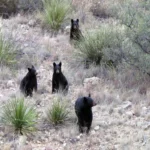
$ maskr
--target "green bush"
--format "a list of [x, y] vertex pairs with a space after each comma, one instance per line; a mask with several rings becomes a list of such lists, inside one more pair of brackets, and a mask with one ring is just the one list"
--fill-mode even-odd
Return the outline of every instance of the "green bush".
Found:
[[2, 111], [2, 113], [1, 120], [4, 125], [12, 127], [14, 129], [15, 133], [19, 133], [21, 134], [33, 131], [36, 129], [35, 127], [37, 119], [37, 113], [36, 113], [34, 108], [22, 98], [16, 98], [12, 100], [7, 104], [5, 105]]
[[68, 111], [66, 106], [62, 101], [62, 99], [58, 99], [60, 98], [56, 99], [55, 99], [51, 108], [48, 109], [46, 113], [47, 115], [47, 120], [55, 125], [60, 124], [67, 120], [68, 116]]
[[103, 25], [98, 29], [94, 29], [96, 30], [89, 31], [84, 35], [84, 39], [78, 43], [77, 49], [76, 51], [77, 57], [81, 57], [85, 59], [83, 60], [87, 60], [91, 62], [92, 63], [98, 64], [103, 63], [109, 64], [111, 62], [117, 62], [121, 60], [121, 53], [120, 49], [122, 45], [123, 35], [123, 30], [120, 28], [116, 26]]
[[44, 12], [42, 14], [42, 18], [45, 24], [49, 26], [52, 30], [58, 31], [60, 28], [62, 24], [67, 17], [67, 16], [71, 9], [71, 4], [70, 0], [43, 0]]
[[150, 2], [148, 1], [135, 2], [127, 1], [129, 2], [125, 2], [119, 7], [118, 8], [117, 12], [120, 12], [116, 14], [117, 19], [120, 19], [124, 27], [125, 25], [126, 31], [126, 35], [128, 38], [124, 44], [123, 47], [124, 57], [127, 63], [134, 66], [141, 71], [150, 75], [150, 66], [149, 68], [150, 60]]
[[5, 65], [11, 65], [16, 63], [16, 59], [15, 61], [16, 56], [15, 49], [13, 45], [8, 41], [5, 40], [0, 30], [0, 66]]

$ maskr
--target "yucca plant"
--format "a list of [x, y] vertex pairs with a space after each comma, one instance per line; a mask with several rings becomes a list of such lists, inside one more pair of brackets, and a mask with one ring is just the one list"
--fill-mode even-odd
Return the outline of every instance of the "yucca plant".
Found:
[[16, 58], [15, 48], [14, 47], [10, 42], [5, 40], [1, 32], [0, 30], [0, 65], [11, 65], [16, 63], [15, 57]]
[[76, 53], [75, 51], [77, 57], [83, 58], [84, 60], [88, 60], [89, 62], [97, 64], [97, 65], [103, 63], [109, 64], [109, 63], [120, 59], [119, 56], [120, 52], [119, 50], [121, 46], [121, 38], [123, 41], [123, 32], [119, 29], [116, 27], [106, 25], [102, 25], [97, 29], [90, 31], [85, 32], [84, 37], [82, 40], [77, 43], [77, 48]]
[[2, 123], [7, 126], [12, 127], [14, 129], [15, 133], [19, 133], [21, 134], [33, 131], [36, 129], [35, 127], [37, 119], [37, 114], [34, 108], [28, 103], [23, 99], [25, 98], [16, 98], [12, 100], [7, 104], [3, 107], [1, 119], [1, 123]]
[[67, 120], [68, 118], [68, 113], [69, 113], [65, 104], [61, 101], [59, 100], [61, 99], [55, 99], [52, 106], [50, 106], [52, 107], [48, 109], [46, 113], [47, 116], [47, 120], [51, 123], [55, 125], [60, 124]]
[[46, 24], [53, 30], [58, 31], [60, 28], [62, 24], [67, 17], [67, 16], [71, 9], [71, 4], [70, 0], [43, 0], [44, 11], [42, 15], [42, 18], [45, 24]]

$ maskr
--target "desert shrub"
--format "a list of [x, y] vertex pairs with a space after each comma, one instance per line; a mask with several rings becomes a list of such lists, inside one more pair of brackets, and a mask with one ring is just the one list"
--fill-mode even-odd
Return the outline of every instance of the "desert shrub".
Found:
[[94, 3], [93, 4], [90, 9], [90, 10], [95, 17], [100, 18], [107, 18], [111, 16], [111, 10], [108, 6], [108, 3], [106, 6], [105, 2], [100, 2], [99, 0]]
[[145, 1], [138, 2], [130, 1], [122, 3], [116, 12], [120, 12], [116, 14], [117, 19], [120, 19], [122, 24], [125, 26], [126, 30], [126, 35], [128, 38], [124, 44], [123, 47], [125, 61], [131, 65], [135, 66], [135, 67], [141, 71], [150, 75], [150, 70], [149, 66], [150, 62], [150, 2], [145, 0]]
[[83, 40], [78, 43], [77, 49], [76, 51], [77, 57], [81, 57], [85, 59], [83, 60], [87, 60], [93, 63], [98, 64], [105, 63], [109, 65], [113, 63], [113, 62], [117, 63], [121, 61], [122, 55], [121, 57], [121, 52], [122, 42], [124, 39], [123, 29], [120, 28], [116, 26], [103, 25], [98, 28], [100, 29], [96, 29], [89, 32], [89, 31], [85, 33], [84, 38]]
[[68, 112], [67, 108], [65, 104], [62, 100], [63, 99], [57, 98], [53, 101], [53, 105], [48, 109], [46, 113], [47, 115], [47, 120], [51, 123], [55, 125], [60, 124], [67, 120], [68, 118]]
[[9, 17], [9, 15], [16, 13], [17, 9], [17, 6], [18, 0], [0, 0], [0, 16], [4, 16], [2, 17], [7, 18]]
[[9, 103], [4, 106], [2, 111], [1, 118], [1, 123], [14, 129], [15, 133], [21, 133], [19, 134], [28, 133], [35, 130], [36, 129], [35, 127], [37, 119], [37, 114], [35, 110], [32, 105], [28, 103], [23, 99], [25, 98], [16, 98], [12, 100]]
[[16, 63], [16, 59], [15, 61], [16, 56], [15, 49], [11, 42], [7, 41], [3, 36], [0, 30], [0, 66], [5, 65], [11, 65]]
[[71, 9], [71, 4], [70, 0], [44, 0], [43, 3], [44, 8], [44, 12], [42, 14], [42, 18], [43, 22], [53, 30], [59, 30], [62, 24], [67, 17], [67, 16]]

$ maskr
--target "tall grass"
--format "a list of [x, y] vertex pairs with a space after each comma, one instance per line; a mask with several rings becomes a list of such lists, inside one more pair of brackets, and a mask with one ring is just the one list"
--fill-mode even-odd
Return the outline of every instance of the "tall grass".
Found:
[[69, 13], [71, 10], [71, 4], [70, 0], [43, 0], [44, 12], [42, 13], [42, 17], [45, 24], [51, 28], [51, 29], [56, 31], [59, 30], [62, 24], [67, 17]]
[[13, 45], [8, 41], [4, 38], [0, 30], [0, 66], [5, 65], [11, 65], [16, 63], [16, 59], [15, 61], [16, 56], [15, 49]]
[[53, 124], [55, 125], [63, 123], [68, 117], [68, 111], [66, 105], [64, 104], [65, 103], [61, 101], [63, 100], [58, 98], [54, 100], [52, 107], [48, 109], [46, 113], [47, 115], [47, 120]]
[[16, 98], [12, 100], [11, 99], [10, 103], [6, 104], [3, 109], [2, 112], [1, 120], [2, 124], [6, 125], [7, 126], [12, 127], [14, 129], [15, 133], [19, 133], [21, 134], [33, 131], [35, 130], [35, 127], [37, 118], [37, 114], [34, 108], [22, 98]]
[[76, 51], [77, 57], [81, 57], [86, 60], [90, 61], [92, 63], [99, 64], [103, 62], [104, 63], [110, 63], [112, 60], [112, 62], [119, 61], [121, 56], [120, 55], [120, 50], [119, 50], [121, 46], [122, 45], [121, 40], [123, 40], [123, 31], [117, 27], [114, 26], [104, 25], [97, 29], [93, 30], [85, 33], [84, 38], [81, 42], [79, 42], [77, 47], [78, 47]]

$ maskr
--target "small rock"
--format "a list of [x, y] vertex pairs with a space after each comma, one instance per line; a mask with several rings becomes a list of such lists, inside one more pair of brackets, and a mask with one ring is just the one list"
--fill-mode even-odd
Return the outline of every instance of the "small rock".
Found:
[[99, 84], [100, 79], [97, 77], [93, 77], [89, 78], [86, 78], [84, 81], [84, 85], [90, 83], [90, 84], [95, 85]]
[[24, 47], [28, 47], [28, 43], [26, 43], [25, 42]]
[[78, 140], [75, 138], [71, 138], [70, 141], [72, 144], [76, 143]]
[[146, 107], [142, 107], [141, 113], [140, 111], [141, 116], [145, 116], [148, 112], [148, 108]]
[[15, 85], [14, 81], [10, 80], [7, 82], [7, 88], [14, 87], [14, 83]]
[[145, 130], [149, 129], [150, 127], [150, 122], [145, 122], [145, 123], [142, 128]]
[[49, 146], [51, 145], [47, 145], [45, 148], [45, 150], [51, 150], [53, 149]]
[[36, 21], [34, 20], [30, 20], [28, 23], [29, 26], [31, 27], [35, 27], [36, 23]]
[[63, 143], [64, 148], [67, 144], [65, 143]]
[[125, 101], [122, 105], [123, 110], [124, 109], [127, 109], [131, 107], [132, 107], [132, 102], [128, 101]]
[[32, 146], [30, 145], [24, 145], [26, 146], [22, 146], [21, 150], [32, 150]]
[[84, 135], [80, 134], [81, 135], [77, 136], [77, 139], [80, 140], [80, 138]]
[[3, 150], [11, 150], [11, 143], [5, 143], [4, 148], [3, 146]]
[[134, 113], [132, 111], [128, 111], [127, 113], [126, 111], [126, 115], [130, 118], [132, 117]]
[[17, 148], [20, 149], [25, 146], [25, 145], [27, 138], [26, 136], [20, 136], [18, 140], [18, 144]]
[[95, 133], [95, 130], [92, 130], [91, 133], [93, 135], [95, 135], [96, 131]]
[[100, 129], [100, 126], [97, 126], [93, 129], [96, 131]]
[[69, 25], [67, 26], [66, 26], [64, 31], [67, 33], [70, 33], [70, 30], [71, 26]]

